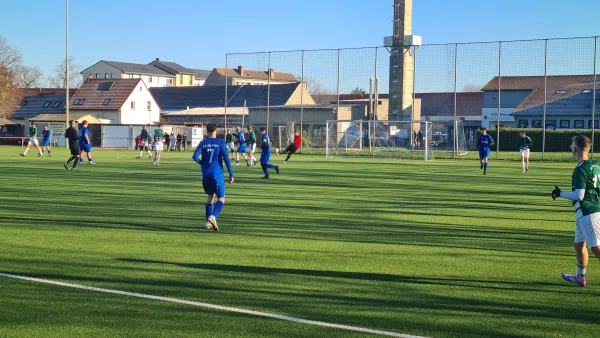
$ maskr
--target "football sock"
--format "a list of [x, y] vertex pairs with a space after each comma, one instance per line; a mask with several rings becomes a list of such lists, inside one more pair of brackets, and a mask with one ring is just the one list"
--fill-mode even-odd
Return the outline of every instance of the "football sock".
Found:
[[142, 156], [143, 152], [144, 151], [140, 151], [139, 156], [140, 158]]
[[263, 163], [261, 163], [261, 166], [266, 177], [267, 176], [268, 178], [269, 174], [267, 168], [267, 167], [268, 166]]
[[290, 153], [289, 152], [285, 161], [287, 162], [290, 158], [292, 154]]
[[487, 162], [483, 164], [484, 170], [484, 172], [486, 172], [488, 167], [488, 163]]
[[576, 278], [581, 281], [581, 280], [585, 279], [585, 277], [587, 265], [584, 265], [577, 263]]
[[206, 204], [205, 209], [206, 220], [208, 220], [209, 217], [212, 216], [213, 212], [213, 205], [212, 203], [210, 204]]
[[48, 150], [48, 155], [50, 155], [51, 157], [52, 154], [51, 150]]
[[67, 160], [66, 164], [69, 165], [71, 161], [72, 161], [76, 158], [72, 156]]
[[522, 161], [522, 168], [525, 169], [526, 165], [525, 166], [525, 161]]
[[224, 202], [220, 201], [218, 201], [214, 207], [214, 209], [212, 214], [214, 217], [218, 217], [224, 205]]
[[23, 154], [24, 155], [26, 155], [29, 149], [30, 148], [26, 148], [26, 149]]
[[93, 162], [92, 157], [89, 157], [88, 160], [89, 163]]
[[271, 169], [275, 169], [276, 166], [272, 164], [266, 164], [266, 167]]
[[73, 168], [77, 168], [76, 167], [78, 163], [78, 162], [76, 159], [73, 164]]
[[44, 151], [45, 150], [42, 150], [41, 149], [40, 153], [43, 157]]

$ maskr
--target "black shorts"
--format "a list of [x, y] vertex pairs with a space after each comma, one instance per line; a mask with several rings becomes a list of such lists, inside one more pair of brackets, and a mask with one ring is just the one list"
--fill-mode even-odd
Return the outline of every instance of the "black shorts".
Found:
[[69, 147], [71, 154], [71, 155], [75, 156], [79, 156], [81, 153], [79, 145], [78, 144], [76, 145], [70, 145]]
[[286, 148], [284, 152], [287, 153], [294, 154], [298, 149], [294, 146], [296, 145], [292, 144], [290, 145]]

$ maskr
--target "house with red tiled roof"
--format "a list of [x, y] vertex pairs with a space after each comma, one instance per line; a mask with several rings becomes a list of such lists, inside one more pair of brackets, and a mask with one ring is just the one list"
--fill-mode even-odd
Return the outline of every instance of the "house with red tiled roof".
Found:
[[90, 79], [86, 80], [70, 99], [69, 104], [70, 112], [75, 115], [90, 115], [100, 120], [109, 120], [111, 124], [138, 125], [149, 124], [153, 124], [160, 121], [160, 108], [142, 79]]
[[[591, 128], [593, 123], [599, 128], [598, 118], [592, 123], [592, 115], [593, 107], [596, 107], [596, 116], [598, 117], [600, 98], [598, 90], [594, 96], [594, 75], [561, 75], [559, 76], [548, 76], [545, 80], [544, 76], [504, 76], [500, 78], [496, 77], [483, 87], [484, 98], [482, 114], [484, 126], [495, 127], [498, 116], [498, 106], [500, 106], [500, 113], [501, 125], [510, 125], [510, 119], [514, 120], [512, 126], [523, 128], [543, 128], [544, 110], [546, 114], [546, 128], [553, 129], [578, 129]], [[594, 106], [594, 97], [596, 102]]]
[[277, 84], [288, 84], [300, 82], [292, 73], [286, 72], [276, 72], [274, 68], [267, 71], [259, 70], [248, 70], [243, 66], [238, 66], [238, 68], [214, 68], [206, 80], [204, 86], [226, 86], [258, 85]]

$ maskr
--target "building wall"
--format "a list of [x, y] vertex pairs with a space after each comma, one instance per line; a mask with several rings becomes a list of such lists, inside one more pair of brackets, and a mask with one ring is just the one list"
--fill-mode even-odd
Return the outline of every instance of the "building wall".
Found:
[[[102, 79], [107, 78], [120, 78], [122, 73], [120, 70], [110, 65], [103, 62], [100, 62], [86, 70], [82, 73], [84, 81], [91, 76], [95, 79], [98, 78]], [[98, 75], [98, 77], [95, 76]]]
[[[220, 76], [217, 72], [213, 71], [208, 77], [204, 85], [209, 86], [225, 86], [226, 81], [228, 86], [233, 86], [245, 84], [246, 85], [269, 85], [269, 79], [255, 79], [249, 78], [227, 77], [227, 82], [225, 76]], [[271, 79], [270, 84], [288, 84], [298, 82], [296, 81], [280, 81]]]
[[174, 85], [177, 87], [184, 87], [195, 86], [195, 76], [193, 75], [181, 74], [177, 74], [176, 76]]
[[205, 84], [206, 80], [207, 79], [203, 79], [195, 78], [195, 86], [203, 86]]
[[[326, 124], [326, 121], [331, 120], [350, 120], [352, 116], [352, 106], [341, 106], [339, 113], [335, 113], [333, 108], [320, 108], [304, 109], [303, 122], [307, 124]], [[295, 108], [279, 109], [274, 109], [270, 111], [270, 124], [275, 126], [278, 125], [285, 125], [291, 121], [300, 122], [301, 112], [300, 107], [293, 107]], [[250, 108], [249, 117], [249, 123], [253, 125], [262, 126], [266, 125], [267, 115], [266, 108]]]
[[141, 78], [145, 82], [146, 86], [151, 87], [166, 87], [173, 86], [174, 77], [153, 76], [136, 74], [122, 74], [121, 78], [127, 79], [134, 78]]
[[301, 105], [302, 101], [304, 104], [304, 106], [316, 105], [316, 103], [310, 94], [308, 90], [307, 84], [302, 85], [304, 86], [298, 86], [298, 87], [295, 92], [291, 95], [286, 105]]
[[[145, 124], [160, 122], [160, 108], [154, 99], [147, 87], [141, 82], [130, 95], [129, 97], [121, 108], [121, 120], [116, 123], [125, 124]], [[133, 110], [131, 103], [135, 101], [135, 107]], [[147, 109], [148, 102], [150, 102], [150, 110]]]
[[99, 110], [86, 110], [70, 109], [70, 114], [77, 115], [81, 114], [84, 115], [90, 115], [98, 119], [106, 119], [111, 121], [111, 124], [119, 124], [119, 112], [114, 110], [105, 110], [107, 111]]
[[[501, 91], [501, 108], [515, 108], [519, 106], [519, 104], [532, 92], [529, 90], [525, 90], [521, 91]], [[483, 97], [483, 108], [498, 108], [498, 91], [485, 91]]]
[[[580, 114], [578, 115], [547, 115], [546, 120], [546, 129], [590, 129], [592, 125], [592, 121], [591, 114]], [[542, 128], [543, 124], [543, 115], [518, 115], [513, 118], [515, 118], [515, 127], [520, 128]], [[596, 119], [595, 128], [600, 128], [599, 121], [600, 120]]]

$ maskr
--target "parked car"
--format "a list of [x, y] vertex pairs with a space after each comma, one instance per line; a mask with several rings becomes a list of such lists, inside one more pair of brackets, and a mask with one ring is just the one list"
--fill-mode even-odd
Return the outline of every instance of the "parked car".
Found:
[[0, 132], [0, 144], [5, 145], [22, 145], [23, 141], [23, 138], [17, 136], [12, 133], [8, 132]]

